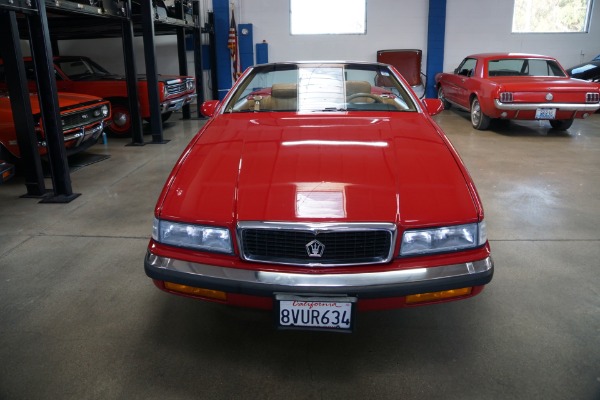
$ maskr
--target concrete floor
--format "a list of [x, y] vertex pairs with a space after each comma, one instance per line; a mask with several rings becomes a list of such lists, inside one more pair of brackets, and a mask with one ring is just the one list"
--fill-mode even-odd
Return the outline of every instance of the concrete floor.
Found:
[[172, 119], [164, 131], [168, 144], [125, 148], [126, 139], [109, 139], [107, 145], [97, 144], [89, 152], [112, 157], [72, 173], [73, 190], [83, 194], [70, 204], [38, 204], [38, 200], [18, 198], [26, 192], [21, 178], [0, 187], [0, 399], [476, 399], [600, 399], [600, 114], [575, 122], [568, 134], [552, 131], [547, 123], [529, 122], [495, 126], [485, 133], [471, 129], [467, 114], [450, 110], [435, 117], [461, 154], [476, 183], [485, 206], [490, 241], [496, 265], [495, 278], [482, 294], [470, 300], [427, 307], [360, 314], [357, 333], [348, 335], [314, 332], [275, 332], [269, 313], [236, 309], [168, 295], [155, 288], [143, 272], [143, 258], [151, 229], [153, 207], [171, 167], [202, 121]]

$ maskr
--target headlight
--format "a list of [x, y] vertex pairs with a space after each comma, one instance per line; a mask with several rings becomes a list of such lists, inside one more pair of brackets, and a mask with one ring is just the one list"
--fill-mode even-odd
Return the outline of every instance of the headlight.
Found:
[[455, 251], [478, 247], [486, 243], [487, 238], [485, 222], [430, 229], [406, 230], [403, 235], [400, 251], [401, 256], [419, 255], [433, 253]]
[[195, 87], [194, 80], [190, 80], [192, 79], [186, 81], [186, 89], [189, 90], [193, 90]]
[[104, 117], [108, 116], [109, 110], [107, 105], [104, 105], [99, 108], [95, 109], [94, 108], [93, 114], [95, 117], [99, 117], [101, 115]]
[[152, 238], [156, 241], [165, 244], [174, 246], [214, 252], [229, 253], [233, 253], [231, 239], [229, 230], [224, 228], [187, 224], [160, 220], [155, 218], [153, 224], [153, 229]]

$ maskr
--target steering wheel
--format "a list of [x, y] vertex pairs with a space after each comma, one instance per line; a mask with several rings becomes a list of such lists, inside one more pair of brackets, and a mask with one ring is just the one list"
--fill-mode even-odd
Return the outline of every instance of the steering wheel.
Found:
[[347, 98], [348, 103], [349, 102], [350, 102], [354, 99], [362, 97], [365, 97], [373, 99], [376, 103], [384, 103], [384, 100], [379, 96], [375, 95], [371, 93], [356, 93], [351, 95]]

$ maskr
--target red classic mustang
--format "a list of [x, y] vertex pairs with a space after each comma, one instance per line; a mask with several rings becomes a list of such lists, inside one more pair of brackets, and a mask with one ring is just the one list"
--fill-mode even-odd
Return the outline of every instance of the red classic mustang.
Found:
[[486, 235], [483, 209], [473, 182], [453, 146], [430, 116], [443, 110], [439, 99], [419, 100], [399, 73], [389, 65], [369, 63], [331, 63], [286, 63], [266, 64], [248, 69], [223, 100], [206, 102], [202, 107], [211, 118], [184, 150], [166, 183], [156, 205], [153, 231], [144, 264], [146, 273], [162, 291], [232, 305], [275, 310], [277, 325], [282, 328], [352, 330], [356, 311], [415, 306], [468, 298], [480, 293], [493, 276], [493, 264]]
[[[67, 155], [71, 155], [85, 150], [97, 142], [110, 118], [110, 102], [93, 96], [60, 92], [58, 96], [58, 100]], [[11, 159], [20, 159], [20, 151], [18, 146], [16, 129], [14, 125], [11, 106], [8, 92], [0, 90], [0, 158]], [[41, 112], [37, 94], [33, 92], [30, 96], [30, 100], [38, 143], [39, 154], [43, 156], [47, 154], [47, 148], [41, 120]]]
[[438, 97], [447, 109], [452, 105], [470, 111], [472, 124], [475, 129], [486, 130], [492, 119], [548, 120], [554, 129], [565, 130], [571, 126], [575, 118], [585, 118], [600, 108], [600, 85], [570, 78], [555, 58], [545, 56], [525, 54], [502, 53], [472, 54], [465, 58], [453, 73], [440, 73], [435, 76]]

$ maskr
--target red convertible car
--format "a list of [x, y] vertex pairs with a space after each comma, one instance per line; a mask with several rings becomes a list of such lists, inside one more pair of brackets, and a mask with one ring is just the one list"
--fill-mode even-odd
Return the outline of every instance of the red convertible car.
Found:
[[[71, 155], [85, 150], [97, 142], [110, 118], [110, 102], [96, 97], [86, 95], [58, 92], [58, 100], [67, 155]], [[9, 159], [20, 159], [20, 152], [17, 140], [17, 134], [13, 119], [11, 106], [8, 92], [0, 90], [0, 158]], [[45, 136], [41, 122], [41, 111], [37, 94], [33, 92], [30, 96], [30, 101], [38, 143], [39, 154], [44, 157], [47, 153]]]
[[492, 278], [493, 270], [482, 205], [474, 185], [458, 154], [431, 116], [443, 110], [438, 98], [420, 101], [397, 71], [384, 63], [269, 63], [248, 69], [223, 100], [206, 102], [202, 108], [211, 117], [187, 146], [170, 175], [156, 204], [152, 236], [144, 262], [146, 273], [162, 291], [237, 306], [274, 310], [279, 328], [351, 330], [357, 317], [354, 311], [408, 307], [469, 298], [478, 294]]
[[440, 73], [435, 76], [438, 97], [447, 109], [452, 105], [470, 112], [473, 128], [482, 130], [487, 129], [492, 119], [549, 120], [553, 129], [566, 130], [571, 126], [575, 118], [585, 118], [600, 108], [600, 85], [570, 78], [555, 58], [545, 56], [526, 54], [500, 53], [472, 54], [465, 58], [453, 73]]

